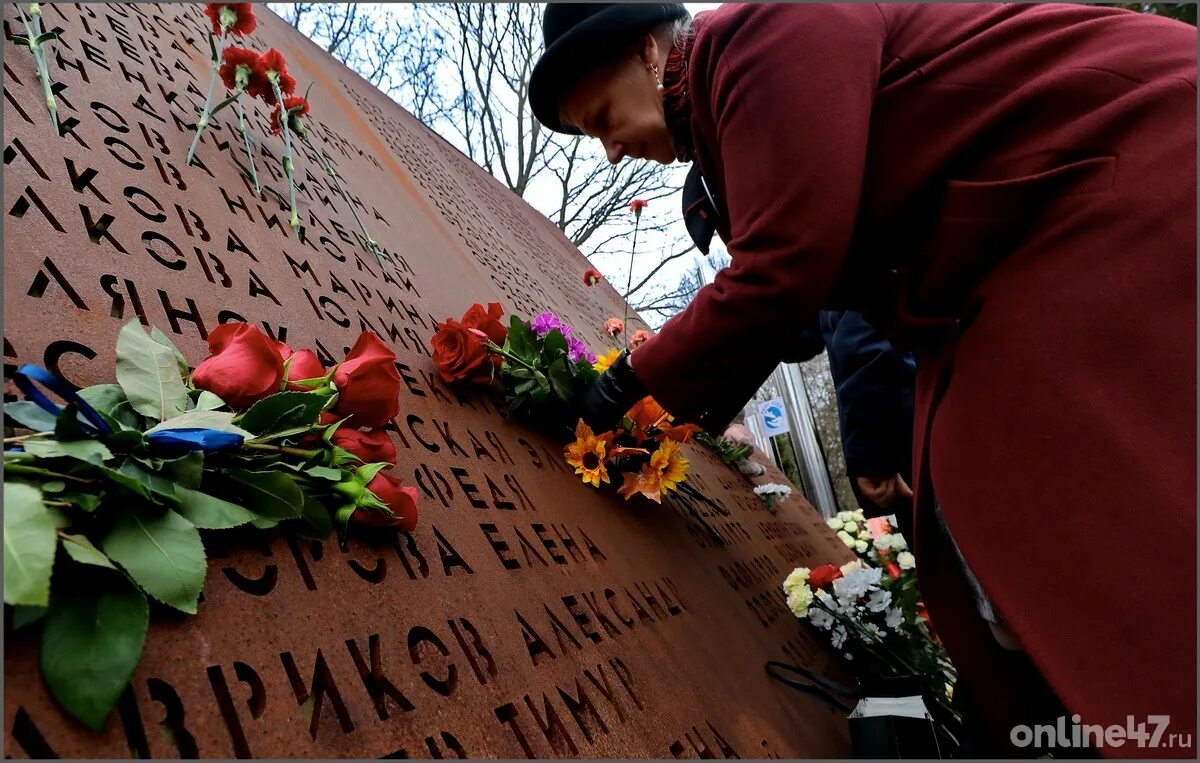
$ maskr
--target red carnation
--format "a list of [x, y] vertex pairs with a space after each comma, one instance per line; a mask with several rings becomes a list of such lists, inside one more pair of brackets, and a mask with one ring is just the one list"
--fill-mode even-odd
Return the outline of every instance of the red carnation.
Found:
[[814, 568], [810, 574], [808, 582], [813, 591], [823, 588], [831, 583], [835, 580], [843, 576], [841, 570], [837, 567], [831, 564], [826, 564]]
[[240, 37], [254, 32], [257, 25], [257, 20], [253, 10], [253, 3], [206, 3], [204, 13], [211, 20], [213, 34], [220, 36], [224, 33]]
[[614, 337], [624, 331], [624, 323], [620, 318], [610, 317], [605, 322], [604, 327], [604, 331]]
[[885, 566], [886, 572], [894, 579], [898, 579], [902, 576], [901, 568], [894, 562], [889, 561]]
[[583, 282], [585, 286], [594, 286], [603, 280], [602, 274], [595, 268], [589, 268], [583, 275]]
[[219, 70], [219, 74], [226, 88], [233, 91], [247, 90], [251, 85], [259, 57], [258, 53], [250, 49], [239, 47], [229, 47], [222, 53], [222, 63]]
[[261, 55], [255, 63], [255, 69], [247, 92], [254, 97], [261, 97], [268, 105], [275, 106], [277, 102], [270, 80], [269, 72], [275, 72], [278, 78], [279, 88], [283, 95], [289, 96], [294, 94], [296, 87], [296, 80], [288, 74], [286, 60], [281, 52], [276, 49], [272, 48]]
[[629, 344], [630, 349], [634, 349], [643, 344], [651, 338], [651, 333], [644, 329], [639, 329], [630, 337]]
[[641, 199], [634, 199], [629, 206], [630, 211], [634, 213], [636, 217], [640, 217], [641, 210], [649, 206], [648, 201]]
[[[303, 134], [304, 126], [299, 122], [299, 118], [308, 114], [310, 109], [310, 103], [303, 97], [294, 96], [285, 98], [282, 111], [290, 111], [295, 108], [301, 108], [298, 112], [289, 115], [288, 127], [293, 133]], [[282, 134], [281, 108], [277, 104], [271, 116], [271, 132], [275, 135]]]

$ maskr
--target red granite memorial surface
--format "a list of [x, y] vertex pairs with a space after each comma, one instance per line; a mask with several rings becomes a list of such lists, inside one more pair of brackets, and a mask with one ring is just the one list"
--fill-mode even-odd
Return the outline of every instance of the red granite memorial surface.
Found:
[[[162, 329], [194, 364], [207, 355], [206, 336], [224, 322], [247, 321], [295, 347], [312, 347], [330, 364], [365, 330], [374, 330], [396, 351], [404, 385], [393, 439], [400, 451], [399, 474], [421, 491], [417, 530], [380, 539], [316, 542], [273, 531], [207, 533], [209, 569], [197, 616], [155, 609], [141, 665], [103, 732], [88, 731], [58, 710], [39, 677], [36, 626], [5, 634], [5, 755], [13, 757], [831, 757], [849, 752], [844, 715], [769, 680], [763, 664], [776, 659], [832, 673], [833, 659], [788, 613], [779, 585], [792, 567], [851, 558], [799, 495], [769, 513], [743, 477], [698, 445], [686, 445], [691, 483], [707, 500], [672, 495], [659, 505], [582, 485], [562, 460], [561, 444], [502, 418], [487, 396], [457, 394], [436, 380], [428, 346], [437, 320], [460, 315], [473, 302], [497, 301], [521, 316], [554, 309], [597, 351], [608, 346], [602, 319], [623, 312], [616, 290], [603, 283], [589, 294], [579, 278], [588, 264], [555, 227], [437, 135], [263, 8], [251, 47], [281, 49], [302, 91], [311, 81], [311, 141], [331, 157], [364, 224], [383, 251], [380, 257], [363, 246], [353, 214], [307, 147], [296, 148], [300, 232], [289, 227], [281, 139], [270, 136], [265, 107], [249, 108], [260, 176], [275, 192], [257, 196], [233, 159], [244, 160], [233, 108], [221, 112], [203, 135], [192, 166], [184, 162], [209, 76], [206, 21], [198, 5], [42, 5], [44, 26], [61, 36], [50, 55], [62, 136], [54, 136], [30, 51], [10, 44], [4, 53], [4, 358], [6, 375], [20, 363], [39, 363], [78, 387], [113, 379], [115, 335], [131, 318]], [[5, 35], [22, 33], [12, 4], [4, 7]]]

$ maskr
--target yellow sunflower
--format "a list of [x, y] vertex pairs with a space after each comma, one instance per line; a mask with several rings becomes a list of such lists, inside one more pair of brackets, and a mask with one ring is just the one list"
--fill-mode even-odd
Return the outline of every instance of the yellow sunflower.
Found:
[[610, 367], [616, 360], [620, 353], [618, 349], [613, 348], [603, 354], [598, 356], [597, 359], [593, 364], [595, 370], [602, 373]]
[[679, 444], [673, 440], [668, 439], [663, 441], [659, 447], [651, 456], [649, 464], [644, 468], [655, 472], [657, 482], [661, 490], [677, 490], [679, 484], [685, 481], [689, 466], [689, 461], [682, 454]]
[[582, 476], [582, 481], [598, 488], [601, 481], [607, 484], [610, 480], [605, 464], [607, 438], [596, 436], [590, 428], [580, 419], [576, 429], [576, 441], [563, 449], [567, 463], [575, 468], [575, 473]]

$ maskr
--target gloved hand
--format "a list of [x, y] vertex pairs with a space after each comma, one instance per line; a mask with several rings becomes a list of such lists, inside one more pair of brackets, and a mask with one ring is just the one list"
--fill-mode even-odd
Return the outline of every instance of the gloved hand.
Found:
[[614, 428], [633, 405], [649, 393], [637, 378], [629, 362], [629, 354], [627, 350], [621, 352], [616, 361], [607, 369], [584, 391], [581, 401], [581, 418], [596, 432], [608, 431]]

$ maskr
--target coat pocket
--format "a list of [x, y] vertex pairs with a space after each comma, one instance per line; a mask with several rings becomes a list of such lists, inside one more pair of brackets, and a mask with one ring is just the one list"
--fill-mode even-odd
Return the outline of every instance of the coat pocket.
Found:
[[1109, 192], [1114, 184], [1117, 160], [1116, 156], [1099, 156], [1076, 160], [1030, 174], [995, 180], [949, 180], [944, 198], [943, 215], [946, 219], [1006, 219], [1034, 216], [1058, 200], [1078, 196]]

